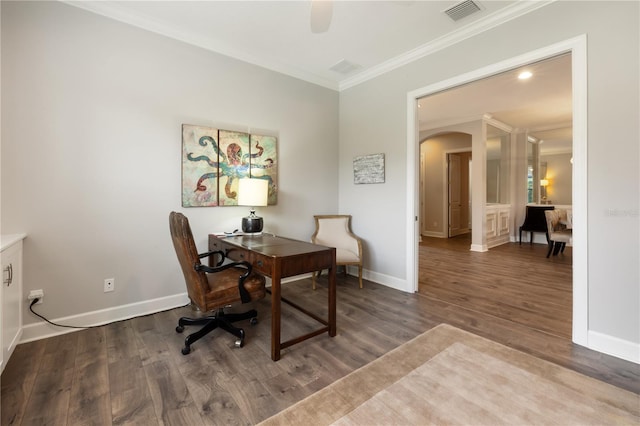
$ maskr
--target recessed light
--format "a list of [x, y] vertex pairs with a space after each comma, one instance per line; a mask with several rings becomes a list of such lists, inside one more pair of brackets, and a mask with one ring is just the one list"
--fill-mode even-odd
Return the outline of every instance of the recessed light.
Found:
[[518, 75], [518, 79], [523, 80], [531, 78], [533, 74], [529, 71], [523, 71]]

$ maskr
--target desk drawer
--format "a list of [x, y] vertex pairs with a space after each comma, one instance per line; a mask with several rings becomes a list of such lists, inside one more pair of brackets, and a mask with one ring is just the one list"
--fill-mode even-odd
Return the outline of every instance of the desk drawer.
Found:
[[252, 264], [254, 272], [258, 272], [263, 274], [270, 275], [272, 269], [273, 259], [270, 257], [239, 248], [230, 244], [225, 244], [224, 242], [217, 240], [212, 240], [210, 250], [221, 250], [226, 253], [227, 258], [233, 261], [247, 261]]
[[254, 271], [266, 275], [270, 276], [272, 271], [273, 262], [273, 258], [255, 253], [249, 252], [250, 259], [249, 261], [252, 265]]
[[228, 259], [235, 261], [250, 261], [250, 253], [247, 251], [233, 246], [227, 245], [222, 245], [221, 249], [226, 255]]

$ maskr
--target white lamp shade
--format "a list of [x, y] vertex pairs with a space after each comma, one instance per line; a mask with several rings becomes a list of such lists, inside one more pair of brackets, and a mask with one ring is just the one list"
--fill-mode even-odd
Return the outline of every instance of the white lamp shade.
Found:
[[264, 179], [247, 178], [239, 179], [238, 200], [238, 205], [255, 207], [256, 206], [267, 206], [268, 202], [268, 181]]

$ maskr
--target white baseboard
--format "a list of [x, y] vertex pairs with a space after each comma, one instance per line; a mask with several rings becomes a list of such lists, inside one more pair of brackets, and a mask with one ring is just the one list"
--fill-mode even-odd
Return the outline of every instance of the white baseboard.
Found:
[[447, 238], [447, 235], [446, 237], [445, 233], [438, 231], [423, 231], [422, 233], [421, 231], [421, 236], [429, 237], [442, 238]]
[[[189, 303], [189, 299], [186, 292], [179, 294], [115, 307], [61, 318], [50, 319], [52, 322], [79, 327], [86, 326], [93, 326], [106, 324], [111, 322], [123, 320], [154, 313], [183, 306]], [[25, 325], [22, 330], [22, 337], [19, 343], [24, 343], [45, 338], [69, 333], [80, 329], [58, 327], [43, 321], [37, 323]]]
[[628, 341], [615, 337], [590, 330], [588, 333], [588, 348], [600, 352], [619, 358], [638, 364], [640, 364], [640, 344]]
[[[406, 292], [414, 292], [413, 288], [408, 289], [406, 280], [367, 270], [363, 270], [363, 279], [377, 283], [398, 290]], [[357, 268], [354, 273], [357, 277]]]
[[[86, 326], [101, 325], [112, 322], [133, 318], [183, 306], [190, 303], [186, 292], [179, 294], [150, 300], [61, 318], [52, 319], [53, 322], [81, 327]], [[635, 363], [640, 365], [640, 344], [628, 341], [594, 331], [588, 331], [588, 348], [603, 353]], [[37, 323], [25, 325], [22, 330], [20, 343], [24, 343], [45, 338], [77, 331], [79, 329], [61, 328], [42, 321]], [[406, 280], [367, 270], [363, 270], [363, 278], [370, 281], [401, 291], [413, 293], [413, 289], [408, 289]], [[283, 281], [283, 283], [310, 277], [310, 273], [301, 276], [291, 277]], [[357, 277], [357, 267], [349, 267], [347, 273]]]
[[[187, 292], [170, 296], [89, 312], [49, 320], [53, 322], [78, 327], [97, 326], [163, 311], [183, 306], [189, 303]], [[44, 321], [26, 325], [22, 329], [22, 336], [19, 343], [24, 343], [81, 330], [79, 329], [54, 326]], [[310, 273], [283, 279], [282, 283], [290, 282], [311, 277]], [[267, 277], [267, 286], [271, 285], [271, 280]], [[354, 273], [357, 277], [357, 268]]]

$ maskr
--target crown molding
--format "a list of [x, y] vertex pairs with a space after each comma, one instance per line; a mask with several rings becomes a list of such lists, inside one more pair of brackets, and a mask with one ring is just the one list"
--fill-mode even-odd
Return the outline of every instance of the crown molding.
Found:
[[496, 27], [524, 15], [555, 2], [556, 0], [544, 0], [542, 1], [519, 1], [479, 20], [469, 24], [457, 30], [380, 64], [342, 81], [339, 85], [339, 91], [350, 88], [432, 54]]
[[265, 57], [260, 57], [237, 50], [223, 42], [210, 38], [197, 36], [181, 29], [134, 12], [127, 8], [113, 2], [105, 1], [58, 0], [62, 3], [90, 12], [161, 35], [235, 59], [324, 87], [334, 90], [338, 90], [338, 82], [323, 78], [315, 74], [301, 70], [294, 65], [277, 62]]
[[135, 12], [114, 2], [102, 1], [58, 0], [62, 3], [112, 19], [220, 54], [330, 89], [340, 91], [350, 88], [434, 53], [552, 3], [558, 0], [524, 1], [519, 1], [483, 18], [444, 36], [359, 73], [340, 82], [333, 81], [305, 71], [298, 68], [294, 65], [283, 63], [237, 50], [221, 41], [205, 37], [201, 37]]

